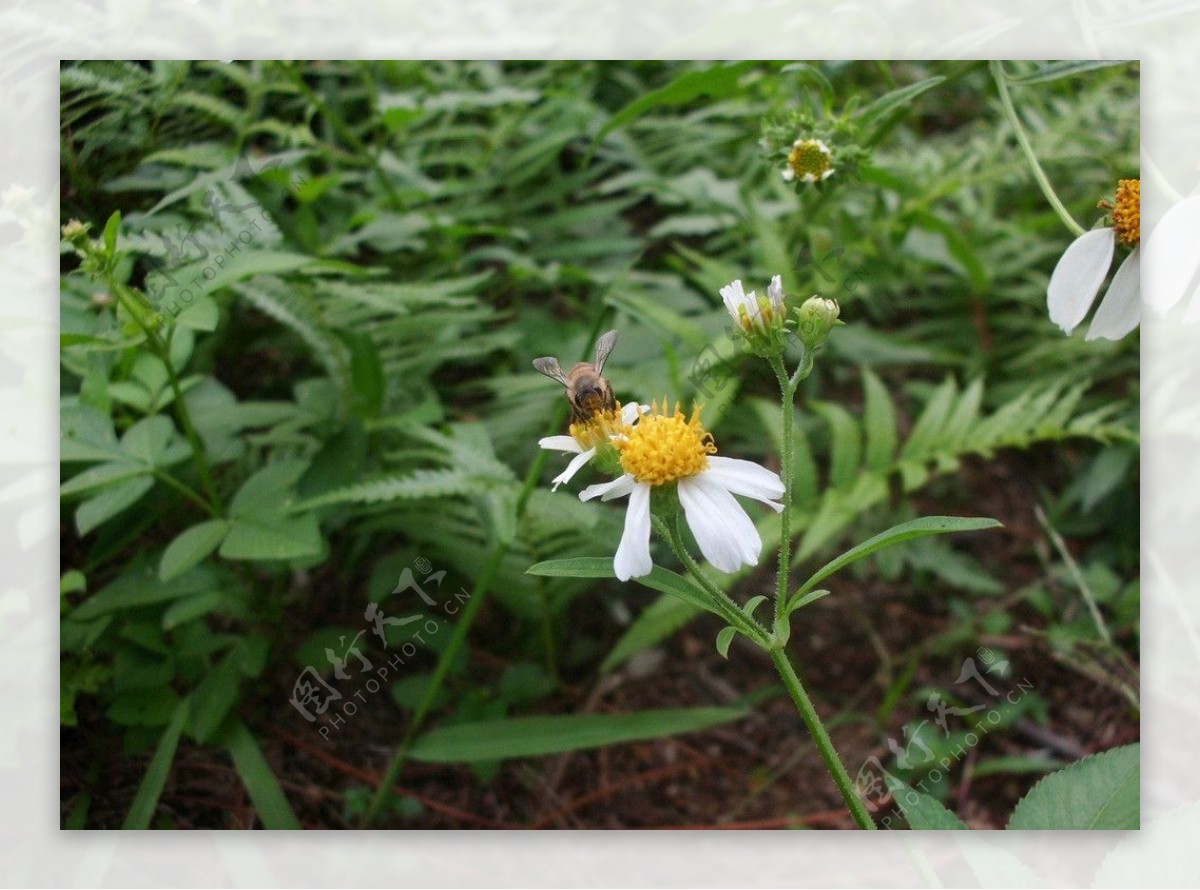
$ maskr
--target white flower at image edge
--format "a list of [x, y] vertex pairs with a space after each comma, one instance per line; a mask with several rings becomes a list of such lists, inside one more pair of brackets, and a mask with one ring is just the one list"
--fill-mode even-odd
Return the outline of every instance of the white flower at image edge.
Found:
[[[552, 490], [557, 490], [558, 486], [567, 482], [596, 455], [596, 446], [586, 448], [572, 435], [558, 435], [541, 438], [538, 443], [543, 449], [575, 454], [563, 472], [552, 480]], [[642, 408], [636, 402], [621, 407], [621, 422], [625, 427], [634, 424]]]
[[1145, 278], [1145, 294], [1147, 302], [1160, 314], [1164, 315], [1180, 301], [1191, 288], [1192, 294], [1183, 322], [1190, 323], [1200, 320], [1200, 283], [1196, 282], [1200, 266], [1200, 195], [1193, 195], [1171, 206], [1149, 234], [1145, 246], [1147, 260]]
[[[1084, 319], [1092, 305], [1109, 271], [1116, 243], [1116, 234], [1112, 227], [1090, 230], [1075, 239], [1063, 254], [1052, 274], [1047, 293], [1049, 318], [1068, 335]], [[1087, 332], [1086, 339], [1120, 339], [1137, 327], [1140, 320], [1140, 248], [1134, 248], [1119, 267]]]
[[1049, 317], [1069, 335], [1087, 314], [1107, 276], [1117, 242], [1133, 249], [1118, 268], [1087, 332], [1086, 340], [1101, 338], [1118, 340], [1136, 328], [1140, 321], [1141, 298], [1140, 277], [1140, 179], [1125, 179], [1118, 182], [1114, 202], [1103, 201], [1100, 206], [1108, 208], [1111, 225], [1085, 232], [1070, 244], [1053, 271], [1047, 293]]
[[783, 509], [778, 500], [785, 492], [780, 476], [750, 461], [712, 455], [711, 437], [700, 425], [696, 413], [688, 422], [677, 409], [674, 415], [656, 414], [642, 416], [631, 435], [619, 443], [625, 475], [609, 482], [590, 486], [579, 495], [582, 500], [630, 497], [623, 532], [614, 560], [614, 574], [622, 581], [648, 574], [653, 568], [650, 552], [652, 488], [674, 482], [685, 518], [705, 559], [722, 572], [734, 572], [743, 566], [757, 564], [763, 543], [753, 522], [733, 495], [742, 495], [762, 502], [778, 512]]

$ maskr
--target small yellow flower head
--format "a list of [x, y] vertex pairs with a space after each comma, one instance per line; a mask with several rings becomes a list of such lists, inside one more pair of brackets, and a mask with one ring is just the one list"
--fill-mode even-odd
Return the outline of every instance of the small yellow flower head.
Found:
[[690, 419], [686, 418], [677, 403], [673, 413], [668, 413], [665, 399], [661, 411], [655, 402], [650, 412], [641, 416], [625, 438], [613, 441], [620, 454], [621, 467], [638, 481], [653, 486], [662, 486], [680, 479], [701, 474], [708, 466], [708, 456], [716, 453], [716, 447], [709, 432], [700, 424], [700, 408], [694, 408]]
[[585, 451], [606, 445], [614, 435], [628, 435], [632, 428], [623, 421], [621, 404], [617, 402], [613, 411], [598, 411], [586, 421], [570, 423], [569, 433]]
[[1139, 245], [1140, 239], [1140, 179], [1119, 180], [1114, 203], [1106, 201], [1100, 202], [1099, 206], [1110, 211], [1110, 216], [1117, 238], [1124, 244], [1131, 247]]
[[797, 313], [798, 319], [797, 331], [801, 339], [809, 349], [815, 349], [824, 343], [832, 327], [839, 322], [840, 308], [837, 301], [814, 295], [801, 306]]
[[829, 148], [821, 139], [796, 139], [788, 156], [787, 165], [782, 173], [784, 180], [790, 182], [797, 180], [808, 183], [814, 183], [825, 180], [835, 172], [832, 162], [832, 154]]

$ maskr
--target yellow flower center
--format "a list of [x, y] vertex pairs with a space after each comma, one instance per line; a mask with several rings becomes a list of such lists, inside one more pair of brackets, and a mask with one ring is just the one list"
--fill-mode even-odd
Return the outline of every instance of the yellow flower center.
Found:
[[794, 145], [788, 157], [788, 164], [797, 179], [803, 179], [807, 177], [812, 181], [820, 180], [825, 173], [831, 169], [831, 157], [829, 152], [819, 140], [809, 139], [798, 142]]
[[1110, 210], [1110, 215], [1116, 235], [1123, 244], [1136, 247], [1140, 241], [1140, 179], [1119, 180], [1114, 203], [1105, 202], [1101, 205]]
[[717, 452], [711, 434], [700, 424], [699, 409], [695, 408], [690, 419], [686, 418], [677, 404], [673, 414], [667, 414], [665, 400], [661, 414], [656, 403], [651, 412], [642, 416], [626, 437], [614, 443], [619, 452], [622, 468], [641, 482], [657, 487], [679, 479], [699, 474], [707, 468], [709, 455]]
[[617, 402], [613, 411], [598, 411], [585, 422], [572, 422], [569, 427], [569, 433], [585, 451], [609, 442], [613, 435], [628, 435], [630, 428], [623, 423], [621, 404]]

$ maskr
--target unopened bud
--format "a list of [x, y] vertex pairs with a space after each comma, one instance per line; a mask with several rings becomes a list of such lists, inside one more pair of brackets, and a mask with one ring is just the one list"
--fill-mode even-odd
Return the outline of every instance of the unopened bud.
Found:
[[838, 321], [840, 310], [838, 303], [834, 300], [814, 295], [802, 304], [797, 314], [797, 333], [802, 341], [810, 350], [818, 348], [825, 342], [831, 329]]

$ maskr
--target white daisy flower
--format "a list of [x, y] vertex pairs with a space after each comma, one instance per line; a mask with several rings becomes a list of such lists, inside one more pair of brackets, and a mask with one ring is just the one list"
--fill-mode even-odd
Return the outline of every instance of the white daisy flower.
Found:
[[774, 275], [768, 287], [766, 299], [758, 297], [755, 291], [745, 293], [741, 279], [736, 280], [720, 289], [720, 294], [729, 313], [735, 323], [747, 333], [764, 332], [782, 322], [785, 316], [784, 294], [780, 275]]
[[625, 474], [612, 481], [587, 487], [579, 496], [583, 501], [598, 497], [605, 501], [630, 496], [622, 537], [614, 559], [614, 574], [622, 581], [648, 574], [654, 568], [650, 557], [651, 495], [653, 488], [674, 484], [688, 524], [704, 557], [719, 570], [732, 573], [744, 565], [756, 565], [763, 545], [754, 524], [733, 495], [755, 498], [779, 512], [785, 488], [778, 475], [752, 462], [716, 456], [711, 436], [700, 423], [698, 410], [687, 420], [678, 407], [670, 415], [665, 411], [643, 414], [627, 435], [614, 439]]
[[832, 165], [832, 154], [829, 148], [821, 139], [796, 139], [788, 156], [787, 164], [782, 172], [783, 179], [789, 183], [798, 179], [803, 182], [814, 183], [825, 180], [834, 174], [835, 169]]
[[1086, 339], [1120, 339], [1137, 327], [1140, 321], [1140, 180], [1121, 180], [1118, 185], [1115, 204], [1101, 204], [1110, 210], [1112, 225], [1086, 232], [1070, 244], [1056, 265], [1048, 287], [1047, 296], [1050, 319], [1068, 334], [1084, 319], [1108, 274], [1117, 241], [1134, 248], [1118, 268], [1087, 332]]
[[1190, 323], [1200, 319], [1200, 286], [1196, 286], [1197, 273], [1200, 269], [1200, 251], [1195, 250], [1200, 241], [1200, 193], [1176, 203], [1166, 212], [1148, 236], [1146, 245], [1147, 265], [1144, 284], [1146, 301], [1158, 312], [1164, 315], [1172, 308], [1192, 289], [1192, 296], [1183, 322]]
[[595, 456], [599, 447], [618, 436], [624, 435], [627, 429], [635, 423], [642, 407], [635, 402], [616, 409], [611, 416], [603, 412], [595, 415], [586, 423], [572, 423], [570, 427], [571, 434], [546, 437], [539, 440], [539, 446], [543, 449], [575, 454], [564, 471], [552, 481], [552, 490], [567, 482]]

